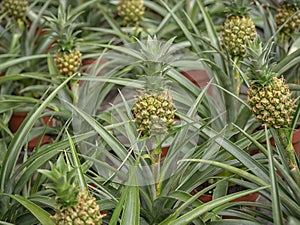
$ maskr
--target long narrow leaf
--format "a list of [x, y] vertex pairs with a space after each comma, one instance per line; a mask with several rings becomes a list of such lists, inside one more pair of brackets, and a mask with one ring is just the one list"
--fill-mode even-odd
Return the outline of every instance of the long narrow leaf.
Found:
[[[273, 210], [272, 212], [273, 216], [274, 224], [278, 225], [282, 225], [284, 224], [283, 221], [281, 205], [280, 197], [278, 191], [278, 185], [276, 177], [273, 159], [273, 152], [272, 152], [269, 139], [267, 139], [268, 158], [269, 164], [270, 177], [271, 185], [272, 205]], [[265, 133], [267, 137], [268, 133], [266, 126], [265, 128]]]
[[13, 171], [15, 166], [18, 159], [19, 154], [26, 140], [26, 137], [30, 130], [34, 125], [37, 120], [44, 111], [47, 106], [57, 94], [74, 76], [71, 76], [58, 86], [41, 104], [37, 109], [32, 111], [25, 119], [16, 133], [9, 146], [7, 152], [3, 161], [0, 173], [0, 191], [5, 192], [6, 185], [12, 174], [11, 171]]
[[9, 61], [6, 62], [0, 65], [0, 71], [3, 71], [9, 67], [16, 65], [20, 63], [26, 62], [30, 60], [45, 58], [49, 55], [46, 54], [43, 54], [39, 55], [32, 55], [16, 59]]
[[[172, 16], [183, 32], [192, 45], [196, 52], [200, 52], [200, 49], [196, 41], [188, 29], [181, 20], [177, 16], [173, 11], [174, 9], [173, 10], [169, 8], [169, 7], [164, 1], [160, 0], [161, 4], [163, 4], [165, 7], [169, 12]], [[179, 4], [183, 3], [182, 2], [182, 1], [178, 3]]]
[[136, 168], [132, 166], [130, 173], [130, 179], [129, 177], [130, 182], [128, 183], [131, 185], [126, 187], [127, 190], [125, 203], [123, 211], [122, 218], [120, 225], [129, 225], [127, 224], [135, 225], [139, 225], [140, 223], [140, 208], [139, 189], [136, 174]]
[[261, 225], [261, 223], [257, 222], [250, 221], [244, 220], [230, 219], [226, 219], [228, 220], [217, 221], [213, 221], [206, 224], [209, 225]]
[[240, 176], [257, 184], [262, 186], [266, 186], [269, 184], [262, 179], [248, 172], [243, 169], [240, 169], [236, 167], [228, 165], [229, 164], [221, 163], [216, 161], [200, 159], [183, 159], [185, 160], [181, 160], [181, 162], [195, 162], [209, 164], [215, 166], [220, 167], [231, 172]]
[[[85, 112], [84, 111], [69, 103], [68, 103], [86, 122], [90, 124], [90, 126], [94, 128], [94, 129], [104, 140], [112, 149], [122, 160], [126, 158], [128, 153], [126, 148], [121, 144], [119, 140], [112, 135], [108, 130], [97, 121]], [[131, 158], [128, 159], [131, 160]]]
[[67, 135], [68, 137], [71, 153], [73, 161], [73, 162], [75, 165], [76, 171], [77, 169], [77, 173], [79, 180], [80, 185], [83, 191], [87, 189], [87, 185], [84, 177], [84, 173], [83, 173], [81, 165], [76, 149], [73, 141], [68, 131], [66, 130]]
[[193, 221], [193, 220], [207, 212], [208, 212], [219, 206], [238, 198], [246, 195], [260, 191], [268, 187], [266, 186], [255, 189], [247, 190], [246, 191], [242, 191], [235, 193], [222, 197], [216, 199], [202, 205], [196, 208], [176, 219], [172, 221], [167, 222], [167, 223], [163, 221], [164, 222], [159, 223], [159, 225], [174, 225], [172, 224], [181, 225], [186, 225]]
[[37, 205], [31, 201], [19, 195], [14, 195], [8, 194], [5, 196], [9, 196], [9, 197], [14, 199], [17, 201], [30, 211], [43, 225], [55, 225], [55, 224], [50, 218], [50, 214], [42, 208]]

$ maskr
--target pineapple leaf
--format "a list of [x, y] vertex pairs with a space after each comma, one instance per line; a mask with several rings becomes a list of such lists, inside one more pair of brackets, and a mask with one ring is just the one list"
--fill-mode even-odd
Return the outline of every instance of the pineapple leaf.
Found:
[[248, 77], [252, 83], [256, 83], [260, 85], [264, 86], [272, 81], [272, 78], [276, 76], [277, 74], [274, 69], [274, 68], [276, 64], [272, 61], [273, 59], [272, 54], [273, 54], [272, 50], [273, 42], [269, 42], [264, 45], [263, 44], [258, 37], [254, 42], [249, 42], [249, 46], [247, 47], [248, 61], [243, 62], [243, 63], [246, 67], [248, 70], [248, 74], [247, 72]]
[[74, 143], [68, 131], [66, 129], [66, 131], [70, 145], [70, 147], [74, 164], [76, 165], [77, 170], [77, 174], [78, 176], [81, 189], [82, 190], [86, 190], [87, 188], [87, 186], [82, 169], [79, 158], [78, 157]]
[[[39, 206], [35, 204], [35, 203], [24, 197], [19, 195], [6, 194], [2, 194], [2, 195], [6, 195], [13, 199], [17, 201], [21, 204], [27, 209], [44, 225], [53, 225], [55, 224], [53, 221], [49, 220], [50, 214], [42, 208]], [[0, 223], [2, 224], [1, 221]]]
[[52, 14], [49, 16], [45, 16], [44, 18], [49, 24], [47, 30], [46, 28], [47, 33], [50, 37], [56, 41], [55, 45], [58, 47], [59, 51], [66, 51], [68, 52], [73, 50], [81, 40], [77, 38], [81, 32], [82, 31], [78, 28], [84, 24], [78, 22], [78, 18], [84, 11], [74, 13], [71, 9], [71, 7], [68, 7], [65, 11], [61, 5], [58, 9], [58, 11], [57, 15]]
[[50, 171], [45, 169], [43, 169], [37, 170], [44, 175], [50, 180], [53, 182], [45, 185], [48, 188], [54, 191], [56, 196], [57, 203], [63, 206], [67, 206], [75, 204], [77, 200], [76, 199], [78, 191], [78, 186], [76, 182], [76, 170], [66, 163], [63, 155], [61, 154], [58, 158], [55, 164], [54, 164], [50, 162]]
[[248, 4], [249, 6], [249, 0], [226, 0], [228, 1], [224, 1], [225, 8], [225, 12], [226, 12], [228, 17], [235, 16], [247, 16], [249, 11], [250, 10]]

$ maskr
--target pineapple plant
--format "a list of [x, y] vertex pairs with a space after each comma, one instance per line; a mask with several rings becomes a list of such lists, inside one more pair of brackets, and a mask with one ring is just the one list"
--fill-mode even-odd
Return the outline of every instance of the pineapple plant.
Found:
[[25, 17], [28, 6], [28, 0], [2, 0], [1, 4], [2, 6], [2, 11], [5, 13], [7, 13], [7, 15], [17, 20], [18, 19], [22, 19]]
[[271, 49], [269, 44], [263, 47], [261, 42], [258, 41], [249, 51], [250, 56], [249, 70], [250, 86], [248, 90], [248, 97], [247, 99], [252, 111], [259, 122], [268, 127], [272, 127], [277, 129], [290, 127], [295, 111], [295, 106], [288, 85], [286, 85], [283, 77], [278, 77], [278, 74], [273, 69], [275, 63], [269, 65]]
[[80, 40], [76, 37], [80, 32], [80, 30], [76, 30], [80, 24], [75, 22], [80, 14], [75, 14], [71, 12], [70, 8], [64, 11], [62, 7], [59, 7], [57, 16], [52, 14], [50, 17], [46, 17], [46, 19], [49, 23], [49, 35], [54, 39], [56, 51], [55, 53], [54, 60], [60, 74], [64, 76], [70, 76], [79, 70], [82, 61], [81, 57], [82, 55], [80, 51], [78, 45]]
[[144, 89], [140, 91], [132, 110], [132, 112], [137, 129], [143, 136], [154, 136], [166, 134], [174, 123], [175, 113], [175, 105], [168, 89], [165, 84], [166, 84], [165, 73], [168, 69], [168, 62], [171, 60], [174, 49], [170, 48], [174, 38], [165, 43], [160, 43], [155, 36], [153, 39], [149, 36], [145, 44], [140, 41], [138, 41], [141, 48], [141, 53], [144, 60], [142, 67], [145, 73], [142, 77], [145, 81], [145, 85]]
[[137, 24], [143, 19], [145, 11], [144, 1], [142, 0], [120, 0], [117, 8], [118, 14], [122, 19], [124, 24], [127, 25], [135, 25]]
[[242, 1], [233, 0], [224, 3], [227, 4], [227, 10], [228, 14], [223, 24], [222, 29], [220, 33], [221, 37], [221, 41], [231, 57], [233, 58], [237, 57], [242, 58], [246, 56], [246, 47], [249, 43], [254, 41], [257, 34], [255, 25], [252, 19], [248, 14], [249, 9], [246, 5], [249, 1]]
[[99, 206], [96, 202], [95, 197], [91, 196], [88, 190], [79, 187], [76, 182], [76, 170], [72, 167], [66, 163], [62, 155], [60, 155], [55, 165], [50, 162], [50, 170], [42, 169], [38, 171], [43, 174], [52, 181], [46, 186], [55, 193], [56, 210], [54, 215], [51, 215], [50, 219], [54, 221], [58, 225], [80, 225], [84, 224], [95, 225], [102, 225], [102, 217]]
[[297, 0], [289, 0], [287, 1], [283, 1], [278, 7], [276, 12], [275, 17], [276, 24], [278, 28], [282, 26], [283, 26], [280, 32], [286, 35], [290, 35], [292, 34], [299, 29], [300, 25], [300, 2]]

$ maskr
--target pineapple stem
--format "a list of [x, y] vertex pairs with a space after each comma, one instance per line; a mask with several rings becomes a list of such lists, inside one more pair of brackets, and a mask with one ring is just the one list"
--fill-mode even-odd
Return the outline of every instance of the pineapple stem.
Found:
[[235, 92], [237, 96], [238, 96], [240, 92], [241, 82], [239, 71], [235, 68], [239, 67], [240, 62], [239, 61], [239, 57], [235, 57], [234, 60], [234, 66], [235, 64], [234, 71], [235, 87], [236, 88]]
[[292, 144], [292, 140], [290, 139], [286, 129], [276, 129], [276, 131], [280, 139], [280, 140], [285, 148], [289, 165], [290, 171], [296, 183], [300, 186], [300, 171], [297, 165], [297, 161], [294, 148]]
[[79, 82], [76, 80], [70, 80], [70, 87], [72, 91], [73, 102], [76, 106], [78, 104], [79, 96]]
[[155, 145], [156, 146], [154, 150], [153, 150], [151, 155], [152, 155], [154, 165], [155, 165], [153, 170], [154, 178], [156, 186], [156, 192], [158, 197], [160, 195], [162, 182], [160, 179], [160, 165], [162, 149], [162, 139], [161, 135], [156, 135], [152, 137], [153, 141], [153, 142]]
[[293, 165], [293, 168], [292, 166], [290, 171], [295, 181], [300, 188], [300, 172], [299, 168], [295, 165]]
[[297, 165], [297, 162], [294, 149], [291, 141], [288, 134], [289, 130], [288, 132], [286, 129], [275, 129], [287, 153], [287, 157], [288, 157], [290, 167], [293, 167], [293, 165]]

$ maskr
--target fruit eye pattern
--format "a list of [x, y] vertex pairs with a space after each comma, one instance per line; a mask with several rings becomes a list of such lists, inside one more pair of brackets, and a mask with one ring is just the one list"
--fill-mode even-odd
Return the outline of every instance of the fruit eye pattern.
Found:
[[223, 25], [223, 28], [221, 32], [221, 38], [224, 45], [232, 58], [236, 57], [234, 56], [245, 57], [246, 55], [246, 50], [245, 46], [248, 46], [248, 42], [253, 42], [255, 39], [257, 34], [255, 26], [253, 21], [250, 17], [246, 16], [231, 16], [226, 19]]
[[9, 16], [17, 20], [18, 19], [23, 19], [25, 16], [27, 11], [28, 5], [28, 0], [2, 0], [1, 4], [3, 9], [3, 12], [6, 12], [8, 16]]
[[125, 25], [135, 25], [139, 22], [144, 18], [145, 8], [143, 0], [120, 0], [119, 4], [118, 5], [118, 15], [122, 18]]
[[174, 123], [175, 113], [175, 108], [172, 97], [170, 96], [168, 91], [161, 92], [151, 92], [149, 93], [145, 92], [141, 92], [136, 101], [134, 105], [132, 110], [134, 119], [138, 131], [140, 131], [143, 136], [149, 136], [153, 135], [166, 134], [171, 127]]
[[292, 34], [299, 29], [300, 25], [300, 8], [298, 7], [292, 7], [286, 4], [280, 4], [280, 5], [277, 9], [277, 11], [275, 15], [275, 19], [277, 27], [278, 28], [279, 28], [283, 25], [282, 30], [281, 28], [280, 32], [287, 35], [291, 35]]
[[88, 191], [80, 191], [77, 196], [77, 199], [76, 204], [73, 205], [68, 207], [61, 207], [56, 210], [56, 214], [50, 217], [58, 225], [90, 224], [101, 225], [102, 223], [102, 217], [105, 215], [101, 215], [99, 206], [96, 201], [96, 198], [91, 196]]
[[54, 59], [56, 65], [58, 69], [60, 74], [64, 76], [71, 76], [77, 71], [81, 64], [81, 55], [82, 55], [78, 49], [76, 47], [75, 49], [69, 52], [57, 52]]
[[251, 107], [251, 111], [255, 114], [257, 120], [268, 127], [280, 128], [287, 127], [291, 124], [294, 115], [294, 111], [295, 106], [291, 97], [290, 91], [288, 87], [284, 82], [284, 79], [282, 78], [273, 77], [271, 82], [265, 86], [257, 85], [251, 85], [248, 91], [248, 102]]

